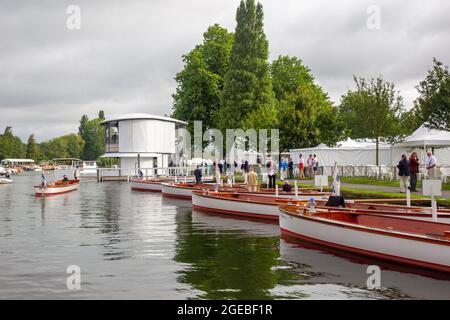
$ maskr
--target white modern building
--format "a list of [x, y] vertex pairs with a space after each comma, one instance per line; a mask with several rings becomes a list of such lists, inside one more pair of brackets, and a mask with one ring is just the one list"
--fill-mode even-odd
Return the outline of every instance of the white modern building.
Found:
[[183, 142], [183, 136], [179, 136], [179, 133], [185, 131], [177, 129], [185, 129], [188, 123], [167, 117], [139, 113], [137, 114], [129, 114], [118, 117], [105, 120], [101, 124], [106, 128], [105, 154], [101, 157], [106, 158], [119, 158], [119, 167], [122, 169], [168, 167], [171, 162], [175, 165], [175, 154], [180, 148], [179, 144]]

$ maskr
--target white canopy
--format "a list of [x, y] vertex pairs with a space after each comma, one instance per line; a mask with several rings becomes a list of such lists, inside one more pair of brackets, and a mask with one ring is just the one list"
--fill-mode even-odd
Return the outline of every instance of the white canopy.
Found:
[[[367, 140], [355, 140], [348, 138], [349, 139], [339, 142], [335, 147], [331, 147], [321, 144], [316, 147], [311, 148], [295, 149], [290, 150], [291, 157], [295, 165], [298, 164], [300, 154], [302, 154], [305, 161], [310, 154], [316, 154], [319, 161], [319, 166], [334, 166], [336, 161], [339, 165], [354, 165], [359, 166], [374, 165], [376, 161], [376, 145], [373, 141]], [[392, 164], [392, 149], [389, 144], [381, 143], [379, 145], [379, 150], [380, 164], [385, 165]]]
[[405, 139], [402, 143], [398, 144], [398, 146], [407, 147], [437, 147], [450, 146], [450, 131], [445, 131], [430, 129], [423, 125], [416, 130], [413, 134]]

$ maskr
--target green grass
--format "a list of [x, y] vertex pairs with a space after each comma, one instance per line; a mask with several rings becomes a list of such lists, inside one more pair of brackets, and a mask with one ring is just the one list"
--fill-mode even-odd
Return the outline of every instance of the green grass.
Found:
[[[379, 180], [374, 178], [364, 177], [341, 177], [341, 183], [360, 184], [371, 185], [380, 186], [395, 187], [399, 187], [399, 181]], [[443, 183], [442, 186], [442, 190], [450, 190], [450, 183]], [[417, 185], [418, 189], [422, 187], [422, 182], [418, 181]]]

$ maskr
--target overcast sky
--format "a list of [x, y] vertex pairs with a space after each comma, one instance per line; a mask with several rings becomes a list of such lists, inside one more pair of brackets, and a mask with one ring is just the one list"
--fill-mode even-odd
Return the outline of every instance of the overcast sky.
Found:
[[[202, 35], [209, 25], [217, 23], [233, 31], [235, 27], [235, 12], [240, 0], [175, 0], [79, 1], [20, 1], [0, 0], [0, 131], [8, 125], [13, 127], [13, 132], [25, 140], [30, 133], [35, 133], [39, 141], [76, 131], [82, 113], [94, 118], [100, 108], [104, 110], [107, 117], [132, 112], [145, 112], [159, 115], [170, 114], [172, 103], [171, 95], [175, 90], [174, 76], [182, 67], [181, 55], [189, 51], [202, 40]], [[435, 56], [446, 64], [450, 64], [450, 0], [406, 0], [402, 1], [328, 0], [262, 0], [265, 14], [265, 29], [270, 47], [270, 60], [282, 55], [298, 56], [310, 67], [318, 82], [337, 104], [342, 94], [353, 87], [352, 75], [375, 77], [382, 74], [386, 80], [393, 82], [403, 95], [407, 106], [411, 105], [416, 96], [415, 86], [423, 79]], [[70, 15], [66, 11], [71, 4], [78, 5], [81, 10], [81, 29], [69, 30], [65, 24]], [[380, 10], [380, 29], [374, 28], [373, 11], [366, 12], [371, 5], [377, 5]]]

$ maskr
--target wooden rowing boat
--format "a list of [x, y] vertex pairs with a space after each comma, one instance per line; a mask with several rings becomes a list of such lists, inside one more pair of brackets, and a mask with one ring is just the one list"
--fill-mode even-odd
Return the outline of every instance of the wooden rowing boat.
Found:
[[44, 186], [43, 185], [39, 185], [34, 187], [36, 196], [45, 196], [61, 194], [70, 192], [74, 191], [78, 189], [80, 184], [80, 180], [77, 180], [73, 179], [68, 181], [58, 180], [49, 183]]
[[354, 213], [335, 211], [312, 213], [305, 209], [297, 206], [282, 205], [278, 208], [280, 212], [280, 225], [281, 233], [307, 242], [311, 242], [322, 246], [408, 265], [447, 272], [450, 272], [450, 224], [437, 222], [414, 220], [389, 216], [361, 213]]

